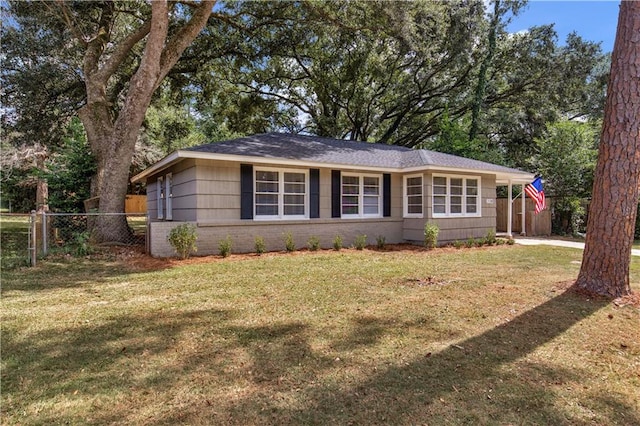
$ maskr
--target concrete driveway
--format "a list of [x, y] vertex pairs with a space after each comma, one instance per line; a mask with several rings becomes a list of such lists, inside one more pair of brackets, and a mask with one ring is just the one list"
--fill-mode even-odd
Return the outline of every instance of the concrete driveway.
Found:
[[[546, 245], [562, 247], [568, 247], [573, 248], [584, 249], [584, 242], [568, 241], [549, 238], [543, 238], [523, 237], [515, 236], [514, 239], [516, 244], [525, 245]], [[632, 249], [632, 256], [640, 256], [640, 249]]]

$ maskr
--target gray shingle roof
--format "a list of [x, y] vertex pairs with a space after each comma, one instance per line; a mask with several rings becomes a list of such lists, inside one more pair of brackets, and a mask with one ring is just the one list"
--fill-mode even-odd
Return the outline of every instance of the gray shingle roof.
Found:
[[294, 160], [350, 166], [403, 169], [424, 167], [428, 166], [502, 173], [527, 173], [520, 170], [456, 156], [427, 150], [417, 150], [403, 147], [373, 143], [350, 141], [294, 134], [266, 133], [197, 146], [183, 150], [205, 153], [279, 159]]

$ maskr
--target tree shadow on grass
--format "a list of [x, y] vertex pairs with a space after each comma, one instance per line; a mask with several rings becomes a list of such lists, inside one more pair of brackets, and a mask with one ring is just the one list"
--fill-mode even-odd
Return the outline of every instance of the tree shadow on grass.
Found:
[[[517, 424], [570, 424], [569, 415], [555, 405], [553, 384], [572, 380], [574, 373], [551, 366], [521, 362], [517, 367], [514, 363], [551, 341], [604, 306], [609, 302], [588, 299], [571, 289], [493, 329], [436, 353], [429, 353], [402, 366], [392, 366], [382, 371], [374, 372], [368, 380], [351, 383], [326, 383], [321, 387], [309, 386], [302, 389], [298, 400], [303, 402], [304, 408], [298, 409], [285, 408], [263, 401], [259, 409], [265, 413], [271, 413], [272, 419], [299, 424], [418, 424], [435, 421], [430, 416], [448, 416], [435, 422]], [[376, 325], [373, 318], [369, 317], [359, 323], [361, 333], [354, 331], [347, 342], [337, 343], [347, 347], [373, 343], [388, 325], [385, 319]], [[605, 410], [611, 424], [640, 424], [637, 411], [623, 402], [610, 400], [606, 403], [616, 409]], [[258, 409], [256, 401], [250, 398], [234, 407], [235, 413], [250, 413]], [[239, 425], [245, 420], [240, 417], [235, 419]]]
[[[16, 413], [39, 404], [72, 403], [75, 398], [96, 399], [77, 412], [61, 412], [54, 406], [37, 415], [33, 422], [46, 423], [250, 424], [415, 424], [432, 423], [531, 424], [571, 424], [571, 418], [557, 402], [553, 388], [579, 379], [579, 367], [567, 369], [524, 358], [608, 304], [604, 301], [590, 300], [569, 290], [497, 327], [431, 355], [426, 347], [423, 356], [410, 358], [404, 364], [375, 362], [369, 377], [362, 379], [362, 365], [351, 365], [351, 359], [335, 360], [335, 353], [369, 349], [373, 355], [380, 339], [402, 332], [402, 328], [422, 325], [371, 316], [353, 318], [351, 330], [319, 348], [316, 335], [305, 322], [261, 323], [255, 326], [235, 324], [239, 311], [201, 309], [118, 314], [96, 326], [89, 321], [58, 329], [21, 333], [3, 329], [3, 406], [18, 423]], [[590, 403], [602, 409], [598, 414], [609, 424], [640, 424], [637, 411], [615, 395], [594, 395]], [[347, 380], [350, 368], [355, 372], [352, 380]], [[154, 404], [152, 412], [143, 404]]]

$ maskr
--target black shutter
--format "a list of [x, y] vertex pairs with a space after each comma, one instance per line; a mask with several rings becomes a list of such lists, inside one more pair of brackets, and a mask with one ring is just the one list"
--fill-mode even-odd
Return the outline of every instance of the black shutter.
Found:
[[341, 217], [341, 174], [340, 170], [332, 170], [331, 175], [331, 204], [332, 218], [337, 218]]
[[254, 180], [253, 175], [253, 166], [249, 164], [240, 164], [241, 176], [241, 219], [253, 219], [253, 184]]
[[384, 174], [383, 177], [383, 217], [391, 217], [391, 174]]
[[309, 173], [310, 185], [310, 210], [309, 214], [310, 218], [320, 218], [320, 169], [310, 169]]

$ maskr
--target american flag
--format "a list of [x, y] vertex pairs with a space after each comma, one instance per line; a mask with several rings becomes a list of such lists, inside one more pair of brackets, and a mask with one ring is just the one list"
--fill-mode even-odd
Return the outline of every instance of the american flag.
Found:
[[535, 213], [537, 214], [546, 208], [546, 203], [545, 196], [542, 183], [542, 178], [537, 176], [532, 183], [526, 185], [525, 190], [526, 194], [535, 201]]

